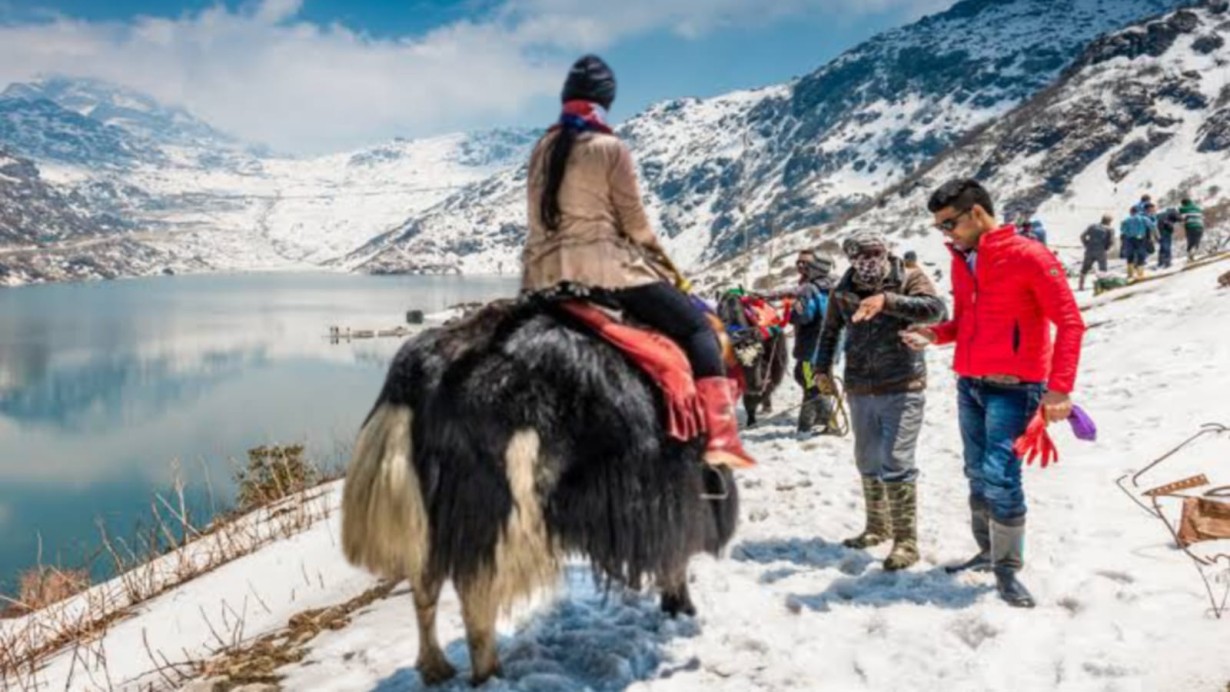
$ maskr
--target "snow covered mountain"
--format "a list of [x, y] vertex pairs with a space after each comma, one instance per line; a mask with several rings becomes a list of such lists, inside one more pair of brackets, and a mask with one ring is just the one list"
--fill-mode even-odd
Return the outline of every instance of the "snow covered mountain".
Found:
[[[461, 185], [481, 179], [523, 160], [533, 138], [530, 133], [509, 129], [412, 141], [401, 139], [358, 151], [309, 159], [263, 156], [178, 108], [166, 107], [148, 96], [97, 81], [55, 78], [33, 83], [10, 85], [0, 96], [0, 145], [32, 161], [44, 184], [91, 213], [123, 220], [127, 230], [138, 230], [146, 248], [177, 259], [168, 264], [174, 269], [197, 267], [225, 270], [317, 265], [341, 257], [412, 215], [433, 206]], [[30, 281], [54, 278], [42, 273], [28, 275]], [[150, 265], [143, 273], [167, 269]], [[23, 275], [14, 266], [11, 277]]]
[[1162, 205], [1175, 205], [1186, 195], [1204, 204], [1209, 232], [1216, 236], [1230, 219], [1230, 128], [1230, 57], [1223, 49], [1230, 37], [1230, 3], [1224, 0], [1209, 1], [1137, 24], [1094, 41], [1056, 83], [1026, 103], [985, 126], [917, 172], [838, 223], [783, 239], [782, 252], [865, 228], [879, 229], [938, 265], [947, 267], [947, 255], [926, 211], [926, 198], [937, 185], [952, 177], [977, 177], [992, 191], [1002, 216], [1011, 220], [1024, 213], [1044, 220], [1051, 242], [1068, 260], [1080, 257], [1078, 234], [1106, 213], [1121, 219], [1130, 205], [1148, 192]]
[[156, 149], [130, 136], [124, 131], [63, 107], [45, 98], [14, 97], [10, 94], [23, 92], [10, 88], [0, 95], [0, 143], [15, 153], [41, 160], [80, 165], [125, 168], [142, 161], [156, 162], [161, 158]]
[[89, 79], [58, 77], [53, 77], [36, 82], [12, 84], [0, 94], [0, 99], [37, 101], [47, 100], [104, 126], [115, 127], [127, 133], [159, 144], [218, 148], [239, 145], [235, 138], [220, 132], [181, 108], [165, 106], [147, 95], [109, 83]]
[[98, 220], [88, 218], [61, 192], [43, 181], [35, 164], [31, 161], [0, 149], [0, 244], [8, 247], [33, 245], [44, 241], [76, 238], [93, 234], [97, 225], [109, 230], [124, 230], [123, 224], [116, 220]]
[[[131, 237], [133, 226], [126, 218], [99, 211], [100, 206], [75, 191], [68, 192], [46, 182], [33, 162], [0, 149], [0, 286], [14, 285], [34, 281], [55, 281], [151, 273], [165, 269], [172, 259], [163, 253], [140, 244]], [[181, 269], [192, 268], [191, 264], [180, 264]]]
[[[921, 167], [962, 138], [1048, 87], [1095, 37], [1179, 5], [1178, 0], [964, 0], [947, 11], [877, 36], [810, 74], [785, 85], [703, 100], [683, 99], [660, 104], [626, 121], [618, 130], [635, 152], [647, 201], [678, 262], [694, 268], [743, 250], [745, 239], [755, 247], [772, 235], [833, 221]], [[516, 262], [516, 249], [524, 231], [524, 171], [507, 171], [467, 188], [348, 258], [350, 265], [375, 272], [453, 265], [465, 271], [487, 271]]]
[[[624, 122], [618, 130], [636, 153], [647, 205], [678, 263], [696, 271], [775, 238], [849, 217], [891, 187], [944, 159], [951, 145], [967, 143], [986, 127], [1052, 86], [1098, 36], [1178, 5], [1180, 0], [963, 0], [947, 11], [877, 36], [810, 74], [786, 84], [705, 99], [682, 99], [659, 104]], [[204, 267], [220, 269], [326, 266], [369, 272], [445, 271], [482, 272], [512, 271], [525, 229], [524, 159], [537, 133], [514, 130], [393, 142], [361, 151], [303, 160], [258, 155], [184, 111], [127, 90], [98, 82], [56, 78], [9, 87], [0, 98], [0, 145], [35, 161], [44, 180], [103, 213], [128, 220], [150, 247]]]

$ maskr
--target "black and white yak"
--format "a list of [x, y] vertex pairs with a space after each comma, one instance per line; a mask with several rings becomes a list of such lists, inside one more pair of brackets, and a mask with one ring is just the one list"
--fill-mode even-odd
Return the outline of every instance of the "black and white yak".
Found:
[[771, 397], [784, 379], [788, 368], [788, 350], [787, 337], [782, 329], [773, 330], [767, 337], [757, 328], [752, 325], [739, 294], [732, 291], [723, 294], [718, 300], [717, 315], [725, 324], [736, 328], [730, 337], [735, 359], [742, 371], [745, 387], [743, 398], [747, 426], [756, 425], [758, 413], [772, 411]]
[[435, 619], [442, 583], [451, 578], [459, 595], [472, 664], [472, 681], [477, 684], [500, 672], [495, 636], [496, 616], [520, 599], [556, 583], [563, 558], [569, 554], [587, 556], [598, 576], [635, 589], [653, 582], [661, 591], [661, 609], [672, 615], [696, 613], [686, 585], [689, 557], [701, 552], [718, 553], [733, 535], [737, 516], [736, 488], [728, 469], [715, 470], [702, 462], [703, 438], [683, 444], [665, 435], [663, 398], [651, 380], [620, 352], [550, 306], [499, 301], [457, 322], [427, 331], [409, 340], [393, 360], [380, 396], [360, 431], [345, 482], [342, 533], [344, 554], [351, 562], [391, 579], [407, 578], [412, 586], [420, 637], [417, 668], [426, 684], [436, 684], [456, 675], [437, 641]]

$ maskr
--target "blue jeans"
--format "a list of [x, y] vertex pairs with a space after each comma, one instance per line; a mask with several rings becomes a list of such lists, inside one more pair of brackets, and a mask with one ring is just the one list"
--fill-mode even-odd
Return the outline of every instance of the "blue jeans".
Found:
[[1145, 238], [1137, 238], [1129, 237], [1124, 239], [1123, 254], [1129, 265], [1144, 267], [1148, 260], [1147, 244]]
[[1022, 462], [1013, 450], [1014, 441], [1023, 434], [1030, 420], [1038, 410], [1044, 388], [1043, 384], [998, 385], [962, 377], [958, 384], [959, 423], [964, 447], [964, 471], [970, 486], [971, 499], [985, 501], [996, 521], [1006, 523], [1024, 516], [1026, 508], [1021, 472]]
[[1169, 233], [1162, 232], [1159, 237], [1159, 255], [1158, 264], [1160, 268], [1166, 268], [1170, 267], [1172, 263], [1173, 243], [1173, 232]]

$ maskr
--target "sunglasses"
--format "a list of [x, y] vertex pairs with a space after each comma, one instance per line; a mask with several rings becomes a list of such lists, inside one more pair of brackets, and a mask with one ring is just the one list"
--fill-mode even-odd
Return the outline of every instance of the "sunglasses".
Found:
[[945, 233], [952, 233], [959, 224], [959, 219], [971, 213], [972, 209], [967, 209], [952, 217], [936, 224], [935, 227], [939, 230]]

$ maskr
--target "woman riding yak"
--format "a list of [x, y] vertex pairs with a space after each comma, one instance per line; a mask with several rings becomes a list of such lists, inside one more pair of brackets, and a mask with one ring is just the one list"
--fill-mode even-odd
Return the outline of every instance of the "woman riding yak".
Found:
[[528, 180], [528, 236], [523, 255], [522, 289], [533, 293], [565, 283], [584, 286], [594, 291], [598, 301], [618, 308], [637, 322], [667, 335], [683, 349], [691, 365], [708, 433], [705, 461], [712, 464], [747, 468], [755, 463], [741, 445], [735, 414], [735, 383], [726, 377], [719, 342], [703, 313], [680, 288], [687, 281], [675, 270], [650, 225], [641, 200], [634, 164], [629, 150], [606, 123], [605, 116], [616, 95], [616, 81], [611, 68], [598, 57], [587, 54], [572, 66], [561, 93], [563, 105], [560, 119], [536, 145], [530, 158]]

